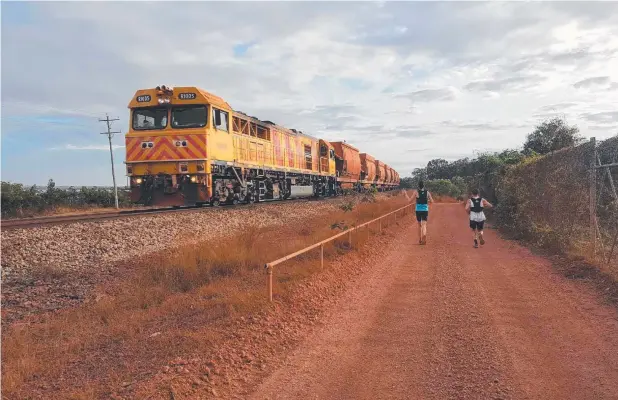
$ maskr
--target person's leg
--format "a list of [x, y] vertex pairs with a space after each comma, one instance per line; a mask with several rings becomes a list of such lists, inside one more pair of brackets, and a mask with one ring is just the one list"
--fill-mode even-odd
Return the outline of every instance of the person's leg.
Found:
[[419, 244], [422, 244], [422, 220], [421, 215], [419, 211], [416, 211], [416, 215], [418, 227], [418, 230]]
[[419, 243], [421, 244], [425, 244], [426, 242], [426, 230], [427, 212], [425, 211], [420, 211], [418, 217], [420, 221], [419, 223], [420, 225], [420, 231], [419, 229], [420, 234], [420, 238]]
[[478, 233], [481, 246], [485, 244], [485, 242], [483, 234], [484, 221], [482, 221], [477, 224], [478, 226]]
[[422, 221], [418, 221], [418, 230], [419, 244], [423, 243], [422, 242]]
[[423, 244], [426, 242], [426, 220], [422, 220], [421, 223], [421, 240]]
[[474, 246], [475, 248], [478, 247], [478, 239], [477, 222], [475, 221], [470, 221], [470, 227], [472, 230], [473, 238], [474, 242]]

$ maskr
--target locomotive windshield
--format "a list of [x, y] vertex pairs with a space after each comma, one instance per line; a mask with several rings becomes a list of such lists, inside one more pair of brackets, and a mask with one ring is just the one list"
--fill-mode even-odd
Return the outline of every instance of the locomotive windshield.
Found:
[[143, 130], [164, 129], [167, 125], [167, 109], [163, 107], [151, 107], [149, 108], [141, 108], [133, 110], [133, 118], [132, 125], [134, 130]]
[[176, 107], [172, 108], [172, 128], [197, 128], [206, 126], [207, 120], [207, 110], [206, 106], [197, 105], [199, 106], [190, 106]]

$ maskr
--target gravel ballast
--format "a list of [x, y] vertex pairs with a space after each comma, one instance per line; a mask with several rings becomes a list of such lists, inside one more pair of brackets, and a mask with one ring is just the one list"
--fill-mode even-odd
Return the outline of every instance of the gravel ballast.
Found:
[[322, 201], [290, 201], [235, 207], [206, 208], [201, 210], [129, 217], [120, 219], [74, 223], [36, 228], [7, 230], [2, 232], [2, 281], [23, 278], [36, 269], [44, 268], [63, 273], [70, 272], [82, 272], [103, 267], [124, 260], [183, 244], [231, 236], [250, 226], [263, 227], [298, 223], [309, 218], [318, 217], [324, 213], [335, 210], [342, 199], [331, 199]]

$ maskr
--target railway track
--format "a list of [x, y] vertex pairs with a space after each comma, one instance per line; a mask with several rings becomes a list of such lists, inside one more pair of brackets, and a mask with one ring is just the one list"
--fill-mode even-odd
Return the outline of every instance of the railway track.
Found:
[[126, 210], [94, 213], [90, 213], [67, 215], [63, 215], [6, 220], [1, 221], [0, 225], [2, 229], [31, 228], [50, 225], [63, 224], [77, 222], [84, 222], [97, 220], [112, 219], [134, 216], [173, 212], [179, 212], [198, 209], [200, 207], [188, 207], [174, 208], [171, 207], [167, 208], [162, 208], [139, 210]]
[[[129, 217], [175, 212], [183, 212], [204, 210], [214, 208], [211, 206], [189, 206], [185, 207], [170, 207], [147, 209], [113, 211], [107, 212], [49, 216], [47, 217], [37, 217], [7, 220], [0, 221], [0, 228], [4, 230], [13, 229], [23, 229], [79, 222], [86, 222], [98, 220], [115, 219]], [[260, 205], [266, 203], [280, 203], [282, 200], [263, 200], [259, 203], [252, 205], [241, 205], [244, 207], [250, 207]], [[321, 201], [331, 199], [336, 197], [328, 197], [330, 198], [308, 199], [291, 199], [283, 201]], [[233, 205], [224, 205], [223, 207], [228, 207]]]

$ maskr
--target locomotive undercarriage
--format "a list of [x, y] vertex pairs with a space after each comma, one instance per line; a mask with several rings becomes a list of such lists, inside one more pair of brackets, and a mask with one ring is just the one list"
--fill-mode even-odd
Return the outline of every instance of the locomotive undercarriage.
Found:
[[322, 176], [261, 169], [257, 168], [243, 168], [218, 165], [212, 165], [212, 181], [213, 193], [210, 203], [213, 205], [247, 203], [276, 200], [283, 200], [292, 198], [325, 197], [337, 195], [335, 178]]
[[165, 206], [185, 206], [209, 204], [216, 206], [223, 204], [245, 204], [264, 201], [281, 200], [295, 198], [328, 197], [367, 192], [372, 190], [385, 191], [392, 189], [373, 184], [349, 183], [339, 182], [333, 177], [254, 168], [243, 168], [225, 165], [212, 165], [212, 173], [210, 183], [207, 175], [174, 175], [160, 174], [132, 178], [131, 191], [132, 202], [139, 204]]

